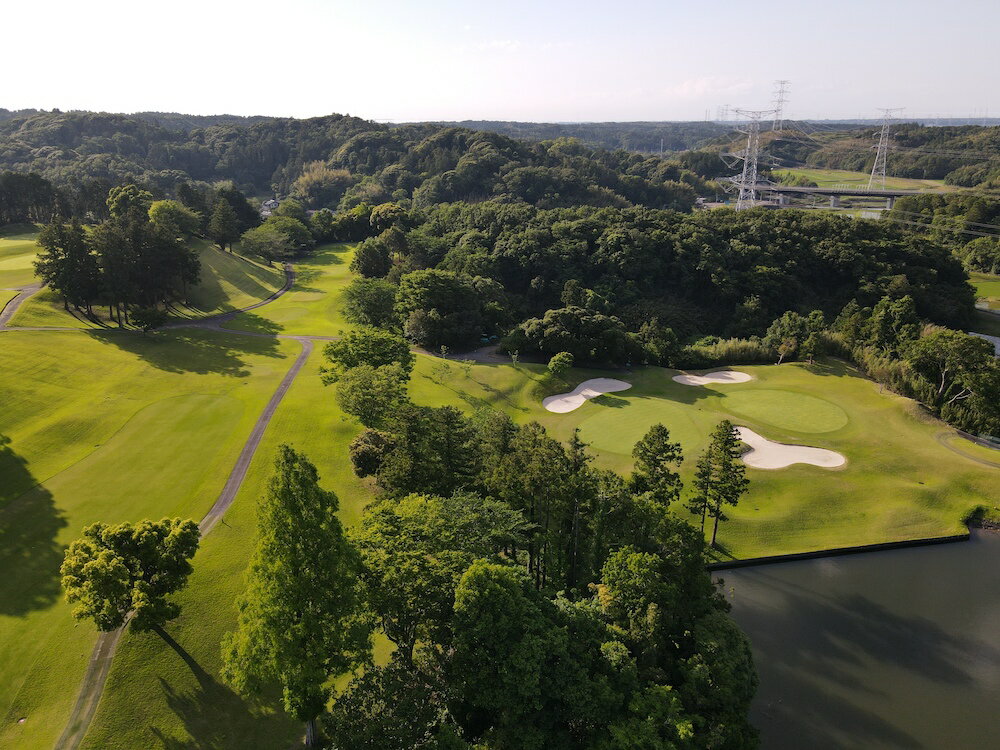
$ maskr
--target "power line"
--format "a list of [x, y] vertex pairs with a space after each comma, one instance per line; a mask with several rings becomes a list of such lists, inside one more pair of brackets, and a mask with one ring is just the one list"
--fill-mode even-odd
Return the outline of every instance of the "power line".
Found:
[[775, 110], [748, 110], [733, 108], [731, 111], [746, 118], [746, 123], [736, 129], [747, 136], [746, 147], [738, 152], [721, 155], [725, 161], [727, 156], [733, 161], [726, 161], [732, 168], [742, 160], [742, 173], [722, 180], [733, 185], [737, 193], [736, 211], [751, 208], [757, 203], [756, 187], [758, 180], [758, 165], [760, 153], [760, 125], [762, 117], [774, 115]]
[[870, 190], [877, 182], [884, 190], [886, 182], [886, 170], [890, 133], [890, 125], [893, 113], [902, 111], [902, 108], [882, 108], [883, 119], [874, 163], [868, 185]]
[[790, 84], [789, 80], [782, 79], [775, 81], [775, 98], [773, 101], [775, 114], [772, 126], [772, 130], [780, 132], [783, 125], [782, 120], [784, 104], [787, 102], [788, 89]]

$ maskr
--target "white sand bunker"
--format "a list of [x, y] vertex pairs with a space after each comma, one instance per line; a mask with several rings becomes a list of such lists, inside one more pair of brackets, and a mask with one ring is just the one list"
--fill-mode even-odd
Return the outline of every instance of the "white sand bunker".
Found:
[[673, 376], [673, 380], [679, 383], [692, 386], [701, 386], [713, 383], [727, 384], [728, 383], [740, 383], [750, 381], [752, 378], [749, 374], [741, 372], [729, 370], [723, 370], [701, 375], [687, 375], [685, 374]]
[[750, 446], [751, 450], [743, 455], [744, 462], [749, 466], [761, 469], [777, 469], [784, 468], [796, 463], [804, 463], [826, 468], [835, 468], [846, 464], [846, 458], [841, 454], [830, 450], [813, 447], [778, 443], [767, 439], [746, 427], [737, 427], [741, 440]]
[[631, 384], [620, 380], [608, 378], [597, 378], [584, 381], [571, 392], [546, 397], [542, 402], [545, 409], [555, 413], [565, 413], [570, 412], [578, 408], [588, 400], [606, 393], [626, 390], [631, 388]]

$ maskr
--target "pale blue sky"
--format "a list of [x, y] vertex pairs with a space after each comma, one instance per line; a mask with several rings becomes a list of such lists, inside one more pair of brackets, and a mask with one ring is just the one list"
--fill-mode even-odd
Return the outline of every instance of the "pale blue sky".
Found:
[[31, 0], [0, 8], [5, 73], [0, 89], [0, 106], [124, 111], [155, 110], [204, 114], [221, 113], [308, 116], [337, 112], [384, 120], [493, 119], [538, 121], [700, 119], [723, 103], [762, 109], [769, 106], [774, 78], [792, 80], [788, 116], [808, 118], [870, 117], [882, 106], [905, 107], [904, 116], [1000, 116], [997, 77], [1000, 67], [1000, 3], [995, 0], [842, 0], [833, 3], [642, 0], [484, 3], [454, 0], [273, 0], [175, 0], [155, 3], [144, 0]]

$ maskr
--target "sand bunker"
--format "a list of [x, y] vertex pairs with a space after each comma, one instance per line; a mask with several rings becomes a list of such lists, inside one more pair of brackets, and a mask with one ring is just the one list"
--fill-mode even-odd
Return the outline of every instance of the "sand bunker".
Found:
[[729, 383], [740, 383], [749, 381], [752, 379], [750, 375], [742, 372], [727, 370], [723, 370], [701, 375], [685, 375], [687, 374], [673, 376], [673, 380], [679, 383], [692, 386], [701, 386], [714, 383], [726, 384]]
[[835, 468], [846, 464], [846, 458], [841, 454], [830, 450], [808, 446], [781, 444], [767, 439], [746, 427], [737, 427], [741, 440], [750, 446], [751, 450], [743, 455], [744, 462], [749, 466], [761, 469], [777, 469], [784, 468], [796, 463], [804, 463], [826, 468]]
[[543, 400], [543, 407], [553, 413], [567, 413], [579, 408], [586, 401], [606, 393], [626, 390], [631, 388], [631, 384], [620, 380], [607, 378], [597, 378], [584, 381], [571, 392], [549, 396]]

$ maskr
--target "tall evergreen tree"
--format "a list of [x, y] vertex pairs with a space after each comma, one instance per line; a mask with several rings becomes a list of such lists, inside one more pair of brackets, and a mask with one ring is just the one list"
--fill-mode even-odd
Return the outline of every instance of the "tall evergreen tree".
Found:
[[207, 233], [210, 239], [217, 244], [220, 250], [231, 249], [232, 243], [239, 239], [241, 234], [236, 213], [230, 203], [223, 198], [218, 198], [215, 203], [212, 214], [207, 227]]
[[315, 720], [325, 709], [330, 695], [329, 680], [352, 670], [369, 658], [369, 635], [358, 614], [357, 580], [360, 572], [359, 555], [346, 538], [336, 514], [339, 503], [334, 493], [321, 489], [316, 468], [305, 456], [282, 444], [275, 461], [275, 471], [258, 508], [259, 540], [247, 573], [246, 587], [239, 600], [238, 630], [226, 636], [223, 643], [223, 677], [241, 692], [259, 693], [265, 682], [276, 681], [282, 686], [284, 708], [307, 726], [307, 745], [317, 745]]

